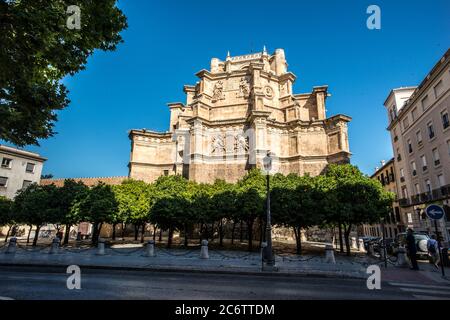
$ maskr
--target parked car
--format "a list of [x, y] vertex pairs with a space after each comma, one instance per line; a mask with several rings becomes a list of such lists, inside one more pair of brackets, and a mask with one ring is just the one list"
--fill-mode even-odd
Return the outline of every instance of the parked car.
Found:
[[[427, 246], [427, 242], [429, 238], [430, 237], [426, 234], [422, 233], [415, 233], [413, 234], [415, 239], [417, 250], [417, 254], [416, 254], [418, 259], [425, 259], [425, 260], [429, 258], [428, 253]], [[405, 247], [406, 245], [406, 239], [407, 233], [399, 233], [396, 237], [393, 244], [392, 245], [392, 253], [397, 256], [398, 249], [400, 246]]]

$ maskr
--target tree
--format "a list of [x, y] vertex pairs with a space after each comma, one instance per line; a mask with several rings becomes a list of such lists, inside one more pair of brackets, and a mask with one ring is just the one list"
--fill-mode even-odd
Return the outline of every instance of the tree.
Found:
[[236, 204], [237, 196], [234, 184], [228, 183], [223, 180], [216, 180], [212, 187], [213, 192], [211, 200], [212, 204], [212, 213], [214, 220], [218, 221], [219, 245], [223, 246], [224, 231], [223, 229], [225, 220], [233, 221], [232, 234], [232, 243], [234, 239], [234, 233], [237, 220], [238, 220], [237, 203]]
[[142, 226], [141, 241], [142, 243], [144, 239], [145, 225], [149, 220], [149, 214], [150, 208], [154, 201], [154, 193], [152, 185], [148, 184], [143, 181], [129, 179], [124, 181], [119, 185], [112, 187], [115, 194], [118, 205], [118, 210], [112, 215], [113, 233], [113, 240], [115, 237], [115, 228], [118, 223], [125, 221], [135, 224], [135, 240], [137, 240], [137, 229]]
[[81, 221], [87, 221], [93, 224], [92, 245], [98, 244], [98, 240], [103, 223], [107, 223], [111, 222], [111, 218], [117, 210], [117, 204], [112, 187], [103, 183], [98, 183], [97, 185], [88, 190], [81, 196], [77, 200], [72, 208], [75, 214], [79, 216]]
[[347, 165], [330, 165], [326, 174], [330, 181], [333, 187], [332, 197], [334, 198], [334, 212], [331, 217], [331, 220], [335, 220], [338, 224], [339, 228], [342, 228], [347, 254], [350, 255], [350, 243], [349, 236], [353, 227], [364, 223], [373, 223], [378, 222], [389, 214], [394, 195], [383, 189], [380, 182], [362, 174], [356, 166]]
[[18, 223], [23, 223], [36, 226], [35, 235], [33, 241], [33, 246], [36, 246], [40, 229], [44, 223], [53, 223], [56, 216], [58, 216], [58, 211], [56, 199], [57, 188], [53, 185], [47, 185], [41, 186], [34, 183], [19, 192], [16, 196], [14, 200], [13, 210], [16, 216], [15, 220]]
[[64, 185], [57, 190], [57, 196], [59, 218], [59, 222], [65, 225], [65, 230], [63, 244], [64, 245], [68, 244], [70, 232], [70, 228], [75, 224], [80, 222], [80, 218], [72, 208], [77, 200], [79, 199], [87, 192], [88, 188], [82, 181], [76, 181], [72, 179], [64, 179]]
[[154, 185], [155, 189], [155, 201], [150, 210], [150, 221], [155, 224], [162, 230], [168, 230], [168, 247], [171, 247], [173, 235], [174, 231], [183, 229], [185, 225], [184, 222], [189, 221], [186, 219], [192, 212], [192, 208], [190, 208], [190, 199], [194, 192], [195, 183], [186, 179], [179, 175], [171, 175], [167, 176], [162, 176], [157, 179]]
[[285, 177], [281, 175], [274, 176], [274, 187], [271, 193], [271, 200], [272, 206], [271, 210], [273, 217], [274, 224], [280, 225], [286, 227], [290, 227], [293, 229], [296, 241], [296, 248], [297, 254], [301, 254], [302, 249], [301, 242], [301, 230], [316, 225], [320, 223], [320, 212], [318, 206], [320, 200], [317, 189], [315, 188], [314, 179], [309, 176], [300, 177], [294, 174], [290, 174]]
[[0, 226], [5, 226], [9, 225], [9, 226], [6, 237], [5, 238], [5, 242], [7, 241], [13, 221], [12, 216], [12, 206], [13, 202], [9, 199], [5, 197], [1, 196], [0, 197]]
[[67, 28], [68, 8], [74, 2], [65, 0], [29, 1], [11, 0], [0, 2], [0, 74], [0, 138], [20, 146], [28, 144], [38, 144], [38, 139], [47, 138], [54, 135], [54, 123], [57, 119], [56, 111], [63, 109], [69, 104], [67, 88], [60, 82], [65, 76], [74, 74], [85, 68], [88, 58], [97, 49], [108, 51], [114, 50], [122, 40], [120, 32], [127, 27], [126, 16], [115, 6], [116, 0], [104, 0], [100, 1], [80, 0], [75, 3], [81, 10], [81, 28], [76, 30]]
[[248, 250], [251, 251], [253, 247], [252, 245], [253, 241], [253, 228], [255, 220], [259, 217], [263, 217], [264, 213], [264, 201], [266, 197], [265, 177], [264, 177], [259, 169], [251, 169], [237, 184], [237, 188], [238, 192], [237, 197], [237, 201], [240, 205], [240, 212], [239, 217], [247, 224], [248, 240]]

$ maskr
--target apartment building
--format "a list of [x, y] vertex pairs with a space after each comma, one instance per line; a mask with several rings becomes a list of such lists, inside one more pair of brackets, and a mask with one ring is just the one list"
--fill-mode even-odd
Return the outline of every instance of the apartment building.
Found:
[[4, 145], [0, 145], [0, 196], [4, 196], [8, 198], [13, 199], [18, 191], [33, 183], [39, 183], [44, 163], [47, 159], [42, 157], [38, 154], [10, 147]]
[[405, 219], [407, 227], [413, 227], [416, 231], [434, 233], [434, 223], [428, 219], [423, 209], [431, 203], [442, 205], [446, 211], [446, 215], [439, 223], [439, 232], [444, 241], [449, 242], [450, 223], [448, 223], [450, 216], [450, 125], [449, 119], [450, 101], [450, 49], [446, 52], [417, 87], [405, 87], [391, 90], [384, 104], [389, 118], [388, 130], [390, 131], [395, 162], [394, 169], [401, 218]]

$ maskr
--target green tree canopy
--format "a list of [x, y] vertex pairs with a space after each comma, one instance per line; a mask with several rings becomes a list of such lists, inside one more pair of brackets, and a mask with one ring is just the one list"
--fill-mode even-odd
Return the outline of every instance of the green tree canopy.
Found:
[[[67, 88], [59, 81], [67, 75], [72, 75], [85, 68], [88, 57], [92, 55], [95, 49], [114, 50], [122, 40], [120, 32], [127, 27], [126, 17], [116, 6], [116, 0], [104, 0], [100, 1], [82, 0], [75, 1], [59, 0], [33, 1], [27, 0], [0, 1], [0, 134], [0, 138], [18, 145], [37, 144], [37, 139], [46, 138], [54, 134], [54, 123], [57, 119], [56, 111], [63, 109], [68, 105]], [[81, 11], [81, 29], [71, 29], [67, 28], [67, 10], [70, 5], [78, 5]]]

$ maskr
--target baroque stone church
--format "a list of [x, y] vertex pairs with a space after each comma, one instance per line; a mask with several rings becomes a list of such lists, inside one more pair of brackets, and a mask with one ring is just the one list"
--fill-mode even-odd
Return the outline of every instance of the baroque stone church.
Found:
[[209, 70], [204, 69], [195, 74], [200, 80], [194, 85], [185, 85], [186, 102], [169, 103], [170, 115], [169, 131], [157, 132], [144, 129], [140, 130], [130, 130], [131, 154], [129, 165], [129, 174], [131, 178], [152, 182], [162, 175], [179, 174], [198, 182], [212, 182], [216, 179], [222, 179], [234, 183], [253, 167], [262, 167], [262, 160], [269, 150], [273, 160], [273, 172], [319, 175], [329, 163], [349, 163], [350, 154], [348, 141], [347, 124], [352, 118], [340, 114], [326, 118], [327, 85], [314, 87], [310, 93], [294, 93], [291, 88], [297, 77], [288, 70], [284, 49], [277, 49], [273, 54], [269, 54], [264, 47], [262, 52], [236, 56], [227, 55], [225, 61], [212, 57]]

